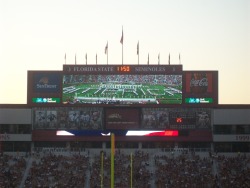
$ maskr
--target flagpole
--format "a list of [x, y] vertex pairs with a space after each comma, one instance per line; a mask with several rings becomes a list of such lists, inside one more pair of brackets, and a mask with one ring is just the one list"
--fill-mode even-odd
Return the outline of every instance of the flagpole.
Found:
[[107, 50], [107, 66], [108, 64], [108, 48]]
[[75, 55], [75, 66], [76, 64], [76, 53]]
[[139, 64], [139, 53], [138, 55], [138, 66]]
[[107, 43], [105, 47], [105, 53], [107, 56], [107, 65], [108, 63], [108, 40]]
[[179, 64], [181, 64], [180, 52], [179, 55]]
[[149, 52], [148, 55], [148, 60], [147, 64], [149, 65]]
[[160, 65], [160, 52], [158, 55], [158, 65]]
[[168, 62], [170, 66], [170, 52], [169, 54], [169, 59]]
[[97, 52], [96, 54], [96, 66], [97, 64]]
[[87, 66], [87, 52], [85, 56], [86, 64]]
[[123, 25], [122, 28], [122, 34], [120, 42], [122, 45], [122, 66], [123, 64]]
[[123, 43], [122, 45], [122, 66], [123, 64]]
[[137, 49], [138, 61], [138, 66], [139, 64], [139, 42], [138, 40]]

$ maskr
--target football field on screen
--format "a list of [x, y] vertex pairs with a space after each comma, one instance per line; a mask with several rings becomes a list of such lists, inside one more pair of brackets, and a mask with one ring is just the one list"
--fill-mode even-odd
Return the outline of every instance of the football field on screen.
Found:
[[180, 85], [155, 84], [149, 83], [142, 83], [138, 84], [109, 82], [107, 83], [101, 82], [99, 83], [71, 83], [63, 84], [63, 93], [62, 97], [64, 103], [71, 103], [94, 104], [109, 104], [113, 103], [136, 104], [182, 104], [182, 86]]

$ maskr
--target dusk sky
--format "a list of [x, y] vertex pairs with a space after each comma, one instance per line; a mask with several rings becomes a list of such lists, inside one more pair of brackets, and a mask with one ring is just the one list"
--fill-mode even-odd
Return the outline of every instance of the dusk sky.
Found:
[[215, 70], [219, 72], [219, 104], [250, 104], [250, 0], [140, 0], [104, 0], [45, 0], [41, 1], [33, 0], [0, 0], [0, 55], [1, 75], [0, 104], [27, 104], [27, 70], [62, 70], [66, 55], [66, 64], [75, 64], [75, 54], [78, 64], [85, 64], [85, 55], [88, 55], [88, 64], [95, 64], [96, 53], [98, 57], [98, 64], [106, 64], [107, 59], [104, 51], [107, 41], [109, 45], [109, 64], [122, 64], [122, 46], [120, 42], [123, 27], [124, 38], [123, 47], [124, 64], [138, 64], [136, 49], [139, 40], [140, 45], [140, 64], [147, 64], [148, 55], [149, 53], [150, 64], [158, 64], [158, 56], [160, 52], [160, 64], [168, 64], [169, 53], [171, 58], [171, 64], [179, 64], [179, 53], [184, 70]]

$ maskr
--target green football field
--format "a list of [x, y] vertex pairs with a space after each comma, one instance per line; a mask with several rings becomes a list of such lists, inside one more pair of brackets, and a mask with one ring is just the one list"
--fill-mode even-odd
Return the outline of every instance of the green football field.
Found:
[[114, 83], [75, 83], [63, 84], [63, 103], [71, 103], [94, 104], [111, 104], [115, 103], [126, 104], [180, 104], [182, 101], [182, 88], [180, 84], [176, 86], [163, 84], [155, 84], [143, 83], [139, 84], [133, 83], [134, 84], [124, 83]]

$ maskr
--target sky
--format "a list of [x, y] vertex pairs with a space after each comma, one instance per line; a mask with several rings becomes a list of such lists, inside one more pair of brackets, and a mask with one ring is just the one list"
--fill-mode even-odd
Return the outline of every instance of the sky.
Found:
[[137, 64], [138, 59], [136, 51], [138, 40], [140, 47], [140, 64], [147, 64], [148, 54], [151, 64], [158, 64], [158, 56], [160, 52], [160, 64], [168, 64], [168, 57], [170, 53], [171, 64], [179, 64], [179, 53], [184, 70], [214, 70], [219, 72], [219, 104], [250, 104], [250, 0], [115, 0], [21, 0], [0, 0], [0, 65], [1, 69], [0, 78], [1, 82], [0, 93], [0, 104], [27, 104], [27, 70], [62, 70], [66, 55], [66, 64], [75, 64], [75, 57], [78, 64], [85, 64], [85, 55], [87, 54], [89, 64], [95, 64], [96, 53], [98, 57], [98, 64], [106, 64], [107, 59], [104, 50], [108, 41], [109, 64], [122, 64], [122, 46], [120, 42], [123, 28], [124, 39], [123, 44], [123, 64]]

